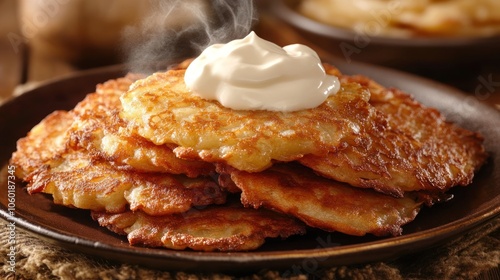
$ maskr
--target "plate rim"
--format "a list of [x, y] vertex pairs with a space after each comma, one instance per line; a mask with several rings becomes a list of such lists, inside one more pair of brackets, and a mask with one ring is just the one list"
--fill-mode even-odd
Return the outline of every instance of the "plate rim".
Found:
[[[44, 240], [67, 249], [74, 249], [81, 253], [103, 260], [135, 264], [154, 269], [164, 269], [174, 268], [188, 272], [219, 272], [232, 273], [252, 271], [256, 268], [263, 269], [285, 269], [299, 265], [304, 266], [308, 261], [316, 264], [321, 268], [338, 265], [352, 265], [377, 261], [388, 261], [407, 255], [431, 249], [440, 245], [450, 238], [453, 238], [460, 234], [464, 234], [476, 227], [486, 223], [499, 216], [500, 206], [491, 206], [480, 213], [476, 213], [472, 219], [462, 218], [440, 226], [411, 234], [357, 244], [336, 247], [282, 251], [256, 252], [208, 252], [182, 251], [137, 247], [119, 247], [86, 238], [71, 236], [59, 233], [35, 224], [25, 219], [8, 215], [0, 204], [0, 217], [6, 221], [15, 223], [28, 232]], [[360, 252], [359, 246], [363, 252], [374, 257], [365, 257], [360, 261], [352, 261], [350, 260]], [[439, 236], [437, 239], [429, 240], [428, 235]], [[426, 241], [424, 247], [420, 244], [416, 247], [418, 241]], [[374, 255], [387, 251], [383, 257]], [[194, 262], [189, 265], [179, 265], [179, 263]], [[202, 267], [196, 266], [199, 262], [206, 264]], [[388, 249], [386, 243], [393, 243]], [[136, 257], [130, 262], [130, 256]]]

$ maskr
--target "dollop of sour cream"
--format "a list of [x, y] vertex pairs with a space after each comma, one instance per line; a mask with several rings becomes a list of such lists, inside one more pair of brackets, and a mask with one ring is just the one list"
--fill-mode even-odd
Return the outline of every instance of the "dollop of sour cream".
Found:
[[331, 95], [336, 93], [340, 87], [340, 83], [337, 77], [326, 74], [317, 53], [307, 46], [299, 44], [288, 45], [282, 48], [275, 44], [259, 37], [252, 32], [244, 38], [232, 41], [226, 44], [215, 44], [208, 47], [190, 64], [185, 73], [184, 80], [187, 87], [192, 93], [209, 100], [217, 100], [225, 107], [237, 110], [294, 111], [318, 107]]

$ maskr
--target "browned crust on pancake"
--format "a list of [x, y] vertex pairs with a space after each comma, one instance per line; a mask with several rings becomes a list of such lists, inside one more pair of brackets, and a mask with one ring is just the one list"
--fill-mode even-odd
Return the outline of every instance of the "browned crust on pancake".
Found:
[[83, 148], [89, 151], [92, 155], [100, 157], [119, 167], [135, 171], [150, 172], [162, 172], [174, 174], [185, 174], [190, 177], [195, 177], [199, 175], [209, 175], [215, 168], [207, 162], [183, 160], [175, 156], [171, 147], [164, 145], [157, 145], [139, 136], [130, 134], [127, 129], [127, 122], [119, 117], [119, 113], [122, 109], [119, 97], [127, 91], [130, 85], [141, 76], [130, 75], [126, 77], [108, 81], [102, 84], [98, 85], [96, 93], [87, 95], [73, 110], [76, 116], [75, 120], [70, 130], [71, 139], [70, 144], [74, 149]]
[[17, 149], [12, 155], [10, 163], [16, 166], [16, 177], [23, 179], [31, 173], [54, 157], [62, 153], [66, 150], [66, 144], [69, 138], [67, 131], [74, 119], [72, 114], [66, 111], [54, 111], [43, 119], [40, 123], [33, 127], [26, 137], [22, 138], [17, 141]]
[[288, 164], [276, 164], [268, 170], [258, 173], [250, 173], [229, 168], [223, 168], [219, 167], [219, 171], [229, 174], [237, 187], [242, 190], [241, 201], [245, 205], [257, 208], [263, 207], [294, 216], [306, 223], [307, 225], [329, 231], [337, 231], [348, 234], [360, 236], [369, 233], [380, 236], [387, 235], [400, 235], [402, 231], [401, 226], [413, 220], [419, 211], [421, 204], [409, 195], [403, 198], [396, 198], [366, 189], [354, 188], [346, 184], [323, 178], [315, 174], [310, 170], [298, 164], [286, 163]]
[[[435, 109], [427, 107], [414, 100], [411, 96], [397, 89], [387, 89], [366, 77], [358, 76], [341, 76], [341, 84], [359, 83], [371, 91], [370, 103], [375, 109], [372, 125], [362, 127], [358, 138], [353, 141], [346, 141], [340, 149], [329, 152], [325, 155], [308, 155], [298, 161], [326, 177], [345, 182], [357, 187], [372, 188], [382, 192], [401, 197], [404, 192], [413, 191], [444, 192], [456, 185], [469, 185], [472, 181], [474, 174], [488, 157], [482, 144], [483, 140], [482, 136], [450, 123]], [[337, 73], [336, 69], [330, 70]]]
[[174, 70], [155, 74], [134, 83], [129, 91], [122, 96], [123, 111], [120, 116], [128, 121], [133, 131], [158, 145], [169, 144], [177, 145], [174, 151], [178, 157], [189, 159], [199, 159], [209, 162], [223, 162], [241, 170], [252, 172], [259, 172], [271, 166], [273, 161], [290, 161], [300, 158], [306, 154], [323, 154], [327, 151], [336, 149], [343, 141], [357, 137], [358, 127], [370, 122], [368, 98], [367, 90], [355, 82], [345, 87], [338, 93], [329, 97], [326, 102], [314, 109], [289, 112], [233, 110], [222, 106], [216, 101], [206, 100], [190, 92], [183, 82], [184, 70]]
[[182, 175], [174, 175], [163, 173], [144, 173], [121, 170], [115, 168], [105, 161], [97, 161], [84, 152], [74, 151], [56, 159], [36, 170], [26, 178], [29, 193], [43, 192], [52, 195], [55, 203], [71, 207], [116, 213], [124, 211], [128, 206], [133, 210], [141, 210], [151, 215], [163, 215], [188, 211], [193, 206], [202, 206], [212, 204], [221, 204], [225, 202], [226, 195], [212, 179], [207, 177], [189, 178]]
[[292, 235], [305, 233], [305, 226], [301, 223], [294, 219], [271, 211], [245, 208], [237, 204], [229, 205], [208, 207], [203, 209], [193, 209], [185, 213], [158, 217], [152, 217], [140, 212], [133, 212], [129, 211], [118, 214], [112, 214], [93, 212], [92, 216], [100, 224], [119, 234], [126, 234], [130, 244], [152, 247], [163, 247], [177, 250], [190, 249], [204, 251], [243, 251], [256, 249], [262, 245], [266, 238], [274, 238], [278, 237], [285, 238]]

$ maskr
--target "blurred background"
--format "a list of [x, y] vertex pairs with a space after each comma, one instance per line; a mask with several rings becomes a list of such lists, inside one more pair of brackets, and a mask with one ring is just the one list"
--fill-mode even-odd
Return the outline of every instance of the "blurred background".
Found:
[[260, 36], [281, 45], [303, 43], [312, 47], [325, 59], [330, 61], [363, 62], [394, 68], [438, 81], [460, 89], [493, 106], [500, 106], [500, 1], [496, 0], [351, 0], [255, 0], [253, 8], [244, 1], [209, 1], [199, 0], [187, 1], [79, 0], [0, 0], [0, 103], [45, 81], [87, 69], [125, 63], [132, 65], [131, 70], [142, 71], [141, 64], [157, 63], [150, 71], [162, 68], [167, 64], [195, 55], [208, 44], [243, 37], [252, 28]]

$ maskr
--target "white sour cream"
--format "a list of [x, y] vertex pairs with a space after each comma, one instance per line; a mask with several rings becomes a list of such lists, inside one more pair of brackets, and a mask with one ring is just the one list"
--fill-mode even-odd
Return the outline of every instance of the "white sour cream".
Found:
[[337, 77], [326, 74], [318, 55], [310, 48], [304, 45], [296, 44], [286, 46], [282, 48], [275, 44], [260, 38], [252, 32], [244, 38], [232, 41], [226, 44], [215, 44], [205, 49], [187, 68], [184, 79], [189, 90], [205, 99], [218, 101], [225, 107], [237, 110], [252, 110], [293, 111], [314, 108], [323, 103], [331, 94], [335, 94], [340, 89], [340, 83]]

